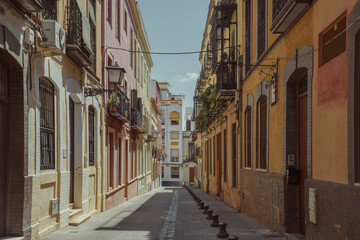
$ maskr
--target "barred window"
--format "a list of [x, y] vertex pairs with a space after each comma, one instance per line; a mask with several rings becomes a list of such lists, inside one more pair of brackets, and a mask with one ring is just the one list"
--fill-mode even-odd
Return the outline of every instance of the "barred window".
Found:
[[89, 106], [88, 113], [88, 119], [89, 143], [89, 166], [94, 166], [95, 161], [94, 161], [95, 143], [95, 111], [93, 107], [91, 106]]
[[43, 169], [55, 169], [55, 132], [54, 99], [54, 86], [48, 79], [44, 78], [40, 78], [39, 82], [39, 86], [40, 102], [41, 103], [40, 110], [40, 141], [41, 160], [40, 167], [43, 171]]
[[179, 178], [180, 173], [179, 172], [179, 167], [171, 167], [171, 178]]

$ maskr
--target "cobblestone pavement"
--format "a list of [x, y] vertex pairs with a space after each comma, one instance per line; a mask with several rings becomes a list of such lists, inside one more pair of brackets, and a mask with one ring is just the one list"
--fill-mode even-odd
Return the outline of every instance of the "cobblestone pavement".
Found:
[[[206, 220], [206, 216], [202, 212], [186, 190], [182, 188], [172, 188], [168, 187], [156, 190], [138, 197], [105, 212], [94, 215], [88, 221], [77, 227], [70, 226], [61, 230], [52, 233], [42, 238], [45, 240], [70, 240], [84, 239], [88, 240], [97, 239], [113, 239], [132, 240], [149, 239], [170, 240], [175, 239], [179, 240], [184, 239], [195, 240], [204, 239], [217, 239], [216, 235], [219, 229], [210, 227], [211, 220]], [[195, 189], [196, 194], [213, 210], [215, 214], [219, 214], [219, 221], [228, 223], [227, 229], [229, 234], [237, 236], [242, 240], [259, 240], [257, 239], [278, 240], [283, 239], [281, 236], [241, 214], [237, 211], [218, 201], [208, 195], [203, 193]]]

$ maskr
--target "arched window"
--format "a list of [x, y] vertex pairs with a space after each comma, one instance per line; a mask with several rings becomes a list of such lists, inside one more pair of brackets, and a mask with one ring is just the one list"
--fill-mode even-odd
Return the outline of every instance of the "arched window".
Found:
[[91, 106], [89, 106], [88, 111], [88, 130], [89, 132], [88, 136], [89, 140], [89, 166], [94, 166], [95, 160], [94, 154], [95, 148], [95, 111], [93, 107]]
[[257, 133], [256, 137], [257, 153], [257, 162], [256, 167], [260, 169], [265, 169], [267, 168], [266, 159], [267, 137], [267, 98], [266, 96], [262, 96], [259, 100], [257, 105], [258, 109], [257, 116]]
[[170, 117], [171, 125], [179, 125], [179, 113], [175, 111], [170, 113]]
[[251, 165], [252, 161], [251, 162], [252, 156], [251, 152], [252, 148], [251, 147], [252, 131], [251, 114], [252, 110], [250, 106], [248, 106], [245, 111], [245, 124], [244, 122], [245, 129], [244, 134], [245, 132], [244, 141], [244, 147], [245, 145], [244, 154], [244, 166], [250, 168], [251, 168], [252, 164]]
[[55, 110], [54, 97], [54, 86], [48, 79], [44, 78], [40, 78], [39, 83], [40, 107], [40, 148], [41, 154], [40, 165], [40, 169], [55, 169], [55, 118], [54, 114]]

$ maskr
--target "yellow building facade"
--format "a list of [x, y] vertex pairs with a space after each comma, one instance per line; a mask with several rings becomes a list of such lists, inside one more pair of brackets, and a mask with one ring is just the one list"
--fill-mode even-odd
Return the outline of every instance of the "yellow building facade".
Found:
[[[282, 1], [249, 0], [245, 1], [223, 1], [211, 2], [203, 40], [202, 51], [209, 51], [206, 45], [214, 36], [211, 31], [217, 23], [216, 9], [222, 13], [221, 18], [226, 19], [226, 11], [230, 11], [229, 4], [236, 4], [238, 17], [237, 23], [239, 27], [236, 47], [237, 89], [234, 102], [227, 102], [222, 118], [216, 118], [206, 132], [198, 133], [197, 141], [201, 142], [203, 157], [202, 186], [203, 190], [217, 196], [230, 205], [274, 230], [290, 236], [295, 233], [302, 234], [308, 239], [329, 239], [352, 238], [359, 234], [352, 224], [348, 224], [345, 219], [360, 220], [355, 214], [350, 214], [347, 209], [357, 209], [353, 202], [357, 201], [359, 164], [357, 159], [356, 126], [357, 121], [356, 96], [358, 89], [354, 81], [357, 75], [356, 64], [358, 2], [354, 1], [306, 1], [286, 0]], [[207, 81], [199, 80], [195, 92], [195, 100], [210, 84], [219, 83], [219, 75], [213, 61], [212, 70]], [[231, 147], [232, 142], [236, 143], [236, 164], [229, 166]], [[229, 126], [236, 122], [236, 137], [234, 141], [229, 140]], [[236, 185], [229, 189], [229, 183], [224, 180], [236, 175]], [[204, 53], [200, 57], [200, 62], [205, 66]], [[227, 29], [217, 35], [225, 37]], [[229, 46], [226, 42], [216, 50]], [[218, 101], [222, 90], [217, 89]], [[214, 47], [210, 51], [214, 57]], [[199, 111], [195, 111], [195, 116], [199, 115]], [[224, 137], [226, 129], [226, 145]]]

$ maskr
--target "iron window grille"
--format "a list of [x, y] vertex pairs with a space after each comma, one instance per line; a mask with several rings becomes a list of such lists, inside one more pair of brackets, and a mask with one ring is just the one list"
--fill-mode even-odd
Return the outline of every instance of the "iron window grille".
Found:
[[92, 52], [95, 53], [91, 55], [91, 63], [90, 68], [95, 74], [96, 72], [96, 27], [94, 22], [90, 21], [90, 34], [91, 44]]
[[44, 78], [40, 78], [39, 83], [40, 104], [41, 102], [40, 110], [40, 144], [41, 158], [40, 169], [44, 170], [45, 169], [55, 169], [55, 128], [54, 105], [54, 85], [48, 80]]
[[265, 0], [258, 0], [258, 16], [257, 21], [258, 19], [257, 34], [257, 58], [259, 59], [262, 54], [263, 54], [265, 50], [266, 40], [266, 19], [265, 8], [266, 10], [265, 4]]
[[77, 46], [82, 46], [83, 41], [82, 34], [82, 14], [80, 9], [75, 0], [70, 0], [70, 4], [66, 7], [67, 9], [67, 33], [66, 37], [67, 37], [66, 41], [68, 44], [79, 45]]
[[95, 111], [93, 107], [91, 106], [89, 106], [88, 114], [89, 120], [88, 119], [89, 137], [89, 166], [94, 166], [95, 162]]
[[250, 70], [251, 66], [251, 2], [250, 0], [246, 0], [245, 3], [245, 73], [246, 73]]
[[57, 5], [57, 0], [42, 0], [42, 18], [48, 20], [56, 20], [57, 18], [57, 11], [56, 13]]

